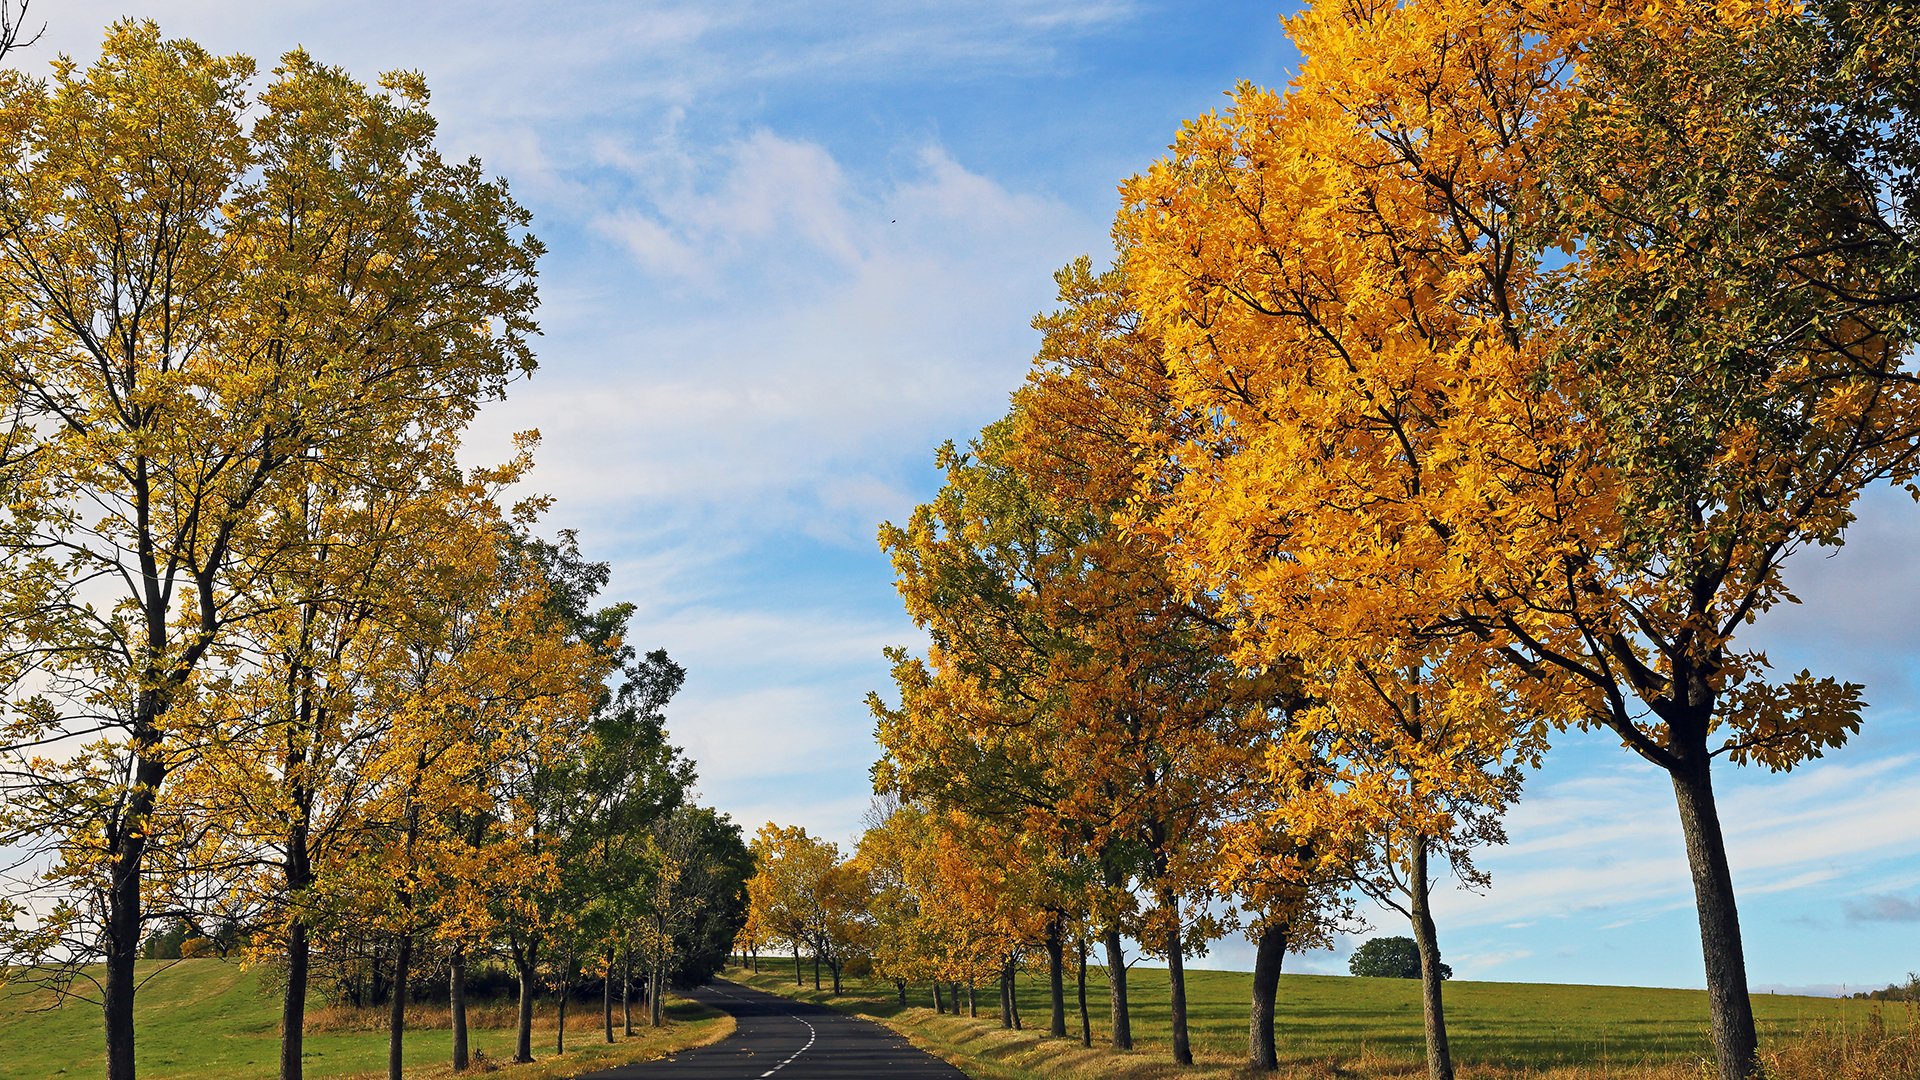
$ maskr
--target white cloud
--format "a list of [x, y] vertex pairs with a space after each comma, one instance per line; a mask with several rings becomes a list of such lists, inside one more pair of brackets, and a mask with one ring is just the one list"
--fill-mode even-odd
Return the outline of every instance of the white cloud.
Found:
[[[1008, 189], [960, 165], [936, 146], [920, 148], [903, 176], [853, 176], [817, 145], [761, 131], [702, 155], [689, 147], [612, 155], [634, 170], [653, 160], [693, 160], [690, 174], [647, 180], [656, 189], [593, 219], [626, 256], [600, 273], [624, 273], [631, 299], [610, 322], [590, 283], [561, 282], [543, 351], [551, 366], [481, 418], [471, 452], [477, 459], [511, 431], [538, 425], [546, 436], [533, 486], [555, 494], [569, 511], [677, 524], [700, 534], [797, 531], [827, 542], [868, 550], [878, 520], [906, 513], [929, 474], [935, 431], [963, 438], [1002, 410], [1036, 343], [1027, 321], [1052, 301], [1051, 269], [1103, 241], [1096, 224], [1054, 201]], [[584, 307], [601, 310], [601, 321], [582, 326], [571, 313]]]
[[[1493, 873], [1493, 886], [1484, 896], [1447, 891], [1434, 902], [1448, 926], [1465, 928], [1564, 918], [1608, 930], [1647, 920], [1694, 902], [1679, 825], [1669, 785], [1654, 768], [1623, 765], [1540, 785], [1514, 808], [1507, 823], [1512, 844], [1488, 851], [1479, 862]], [[1785, 776], [1734, 778], [1732, 768], [1719, 770], [1719, 802], [1738, 893], [1745, 896], [1798, 892], [1824, 896], [1828, 886], [1888, 862], [1920, 854], [1920, 804], [1906, 795], [1906, 786], [1920, 755], [1906, 754], [1873, 759], [1814, 763]]]

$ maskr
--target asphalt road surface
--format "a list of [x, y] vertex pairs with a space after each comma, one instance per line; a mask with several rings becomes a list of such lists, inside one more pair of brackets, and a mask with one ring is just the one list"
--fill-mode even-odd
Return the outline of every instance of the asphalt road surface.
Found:
[[585, 1074], [575, 1080], [846, 1080], [967, 1080], [955, 1067], [914, 1047], [887, 1027], [824, 1008], [719, 980], [683, 995], [732, 1014], [737, 1020], [736, 1032], [721, 1042], [675, 1054], [670, 1058]]

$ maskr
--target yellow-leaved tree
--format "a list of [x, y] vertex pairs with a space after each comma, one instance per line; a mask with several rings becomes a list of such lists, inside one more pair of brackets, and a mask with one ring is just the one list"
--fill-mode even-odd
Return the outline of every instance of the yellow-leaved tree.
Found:
[[261, 614], [255, 577], [293, 568], [269, 508], [312, 479], [304, 461], [366, 476], [417, 432], [454, 432], [513, 376], [531, 368], [534, 242], [524, 232], [528, 217], [476, 163], [441, 159], [420, 78], [399, 73], [372, 92], [292, 52], [257, 97], [247, 91], [254, 64], [163, 37], [151, 22], [113, 25], [91, 67], [59, 59], [49, 79], [0, 75], [0, 386], [8, 404], [11, 482], [0, 597], [10, 652], [31, 658], [33, 670], [15, 686], [0, 743], [9, 759], [3, 841], [43, 849], [34, 893], [6, 929], [9, 963], [101, 959], [108, 1077], [134, 1077], [133, 962], [141, 938], [152, 812], [168, 776], [214, 734], [196, 728], [218, 711], [180, 710], [203, 681], [246, 666], [234, 647], [237, 628]]
[[1736, 635], [1785, 595], [1780, 567], [1796, 549], [1840, 543], [1857, 495], [1876, 481], [1912, 482], [1920, 455], [1920, 384], [1911, 365], [1918, 260], [1910, 227], [1917, 154], [1909, 137], [1915, 68], [1884, 45], [1905, 24], [1898, 3], [1618, 5], [1614, 3], [1374, 2], [1318, 5], [1288, 23], [1306, 63], [1286, 94], [1243, 85], [1227, 111], [1188, 123], [1169, 158], [1129, 183], [1118, 229], [1127, 276], [1147, 323], [1164, 341], [1177, 405], [1214, 418], [1213, 432], [1176, 450], [1181, 482], [1157, 516], [1177, 565], [1242, 613], [1241, 641], [1257, 655], [1301, 655], [1298, 628], [1386, 656], [1406, 645], [1443, 648], [1512, 696], [1515, 733], [1540, 720], [1605, 730], [1671, 779], [1699, 913], [1719, 1072], [1730, 1080], [1758, 1070], [1737, 914], [1710, 766], [1717, 757], [1784, 770], [1841, 744], [1859, 723], [1860, 686], [1806, 673], [1779, 679]]

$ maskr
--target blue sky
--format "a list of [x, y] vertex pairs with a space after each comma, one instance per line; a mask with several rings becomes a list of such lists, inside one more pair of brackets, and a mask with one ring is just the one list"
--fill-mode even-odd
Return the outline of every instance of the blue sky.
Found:
[[[58, 50], [89, 60], [106, 21], [132, 13], [215, 50], [271, 60], [296, 43], [369, 79], [385, 68], [418, 68], [428, 77], [448, 152], [480, 155], [532, 211], [544, 242], [541, 371], [482, 417], [467, 452], [474, 462], [503, 458], [511, 431], [538, 427], [545, 437], [534, 486], [559, 497], [552, 524], [577, 528], [587, 551], [614, 564], [612, 596], [637, 603], [636, 645], [666, 647], [690, 672], [671, 727], [701, 767], [703, 796], [750, 829], [771, 818], [847, 842], [856, 834], [874, 750], [863, 694], [886, 683], [882, 646], [920, 640], [901, 612], [873, 533], [933, 493], [932, 448], [1000, 415], [1037, 342], [1027, 320], [1052, 303], [1050, 271], [1084, 252], [1103, 258], [1118, 182], [1165, 150], [1181, 120], [1217, 106], [1235, 82], [1283, 83], [1296, 60], [1270, 4], [1073, 0], [755, 4], [743, 2], [403, 3], [356, 0], [43, 0], [47, 38], [19, 63], [34, 68]], [[1789, 776], [1719, 776], [1754, 984], [1761, 987], [1879, 987], [1920, 966], [1920, 682], [1920, 508], [1892, 493], [1870, 498], [1840, 555], [1803, 557], [1789, 576], [1806, 603], [1769, 615], [1757, 629], [1776, 665], [1866, 681], [1873, 708], [1856, 743]], [[1672, 795], [1658, 773], [1599, 735], [1566, 735], [1508, 823], [1512, 843], [1483, 857], [1494, 883], [1483, 896], [1451, 891], [1438, 906], [1442, 946], [1460, 978], [1700, 986], [1699, 948]], [[1288, 961], [1293, 970], [1342, 971], [1350, 942]], [[1226, 941], [1207, 964], [1244, 967], [1250, 950]], [[1405, 932], [1380, 912], [1380, 932]]]

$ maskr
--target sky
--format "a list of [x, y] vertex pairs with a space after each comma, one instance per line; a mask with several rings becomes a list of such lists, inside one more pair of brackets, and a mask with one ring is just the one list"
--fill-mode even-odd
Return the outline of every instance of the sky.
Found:
[[[1106, 260], [1118, 183], [1162, 155], [1183, 120], [1220, 106], [1237, 81], [1283, 85], [1297, 61], [1272, 4], [1170, 0], [871, 0], [861, 3], [621, 0], [441, 2], [410, 0], [37, 0], [46, 36], [10, 63], [39, 71], [57, 52], [90, 61], [106, 23], [135, 15], [217, 52], [250, 54], [265, 73], [296, 44], [368, 81], [393, 68], [424, 73], [449, 156], [477, 155], [532, 212], [542, 242], [540, 371], [482, 414], [464, 452], [472, 464], [506, 459], [513, 431], [543, 434], [532, 488], [557, 497], [548, 528], [575, 528], [588, 555], [613, 565], [607, 599], [634, 602], [633, 644], [667, 649], [690, 672], [669, 724], [701, 771], [701, 796], [751, 831], [770, 819], [852, 845], [877, 754], [864, 695], [887, 684], [883, 647], [925, 640], [904, 616], [874, 533], [935, 492], [934, 448], [1001, 416], [1038, 343], [1028, 321], [1054, 304], [1052, 271], [1083, 254]], [[1782, 672], [1805, 668], [1867, 684], [1868, 721], [1850, 746], [1784, 776], [1722, 768], [1717, 777], [1755, 988], [1839, 992], [1901, 981], [1920, 961], [1920, 511], [1903, 493], [1871, 495], [1838, 554], [1802, 553], [1787, 574], [1804, 603], [1767, 614], [1753, 632]], [[1700, 987], [1698, 935], [1672, 792], [1658, 772], [1601, 735], [1564, 735], [1508, 820], [1509, 844], [1480, 858], [1493, 883], [1482, 895], [1449, 887], [1435, 905], [1442, 948], [1457, 978]], [[1366, 936], [1407, 932], [1382, 910], [1370, 930], [1287, 962], [1291, 971], [1344, 972], [1346, 955]], [[1227, 940], [1198, 966], [1246, 968], [1251, 948]]]

